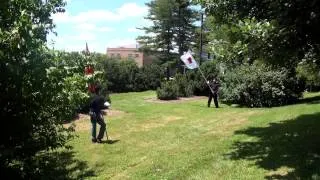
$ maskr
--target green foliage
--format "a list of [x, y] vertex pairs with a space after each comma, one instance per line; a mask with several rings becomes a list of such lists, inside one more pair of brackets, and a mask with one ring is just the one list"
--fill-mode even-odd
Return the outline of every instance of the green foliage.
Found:
[[[320, 2], [316, 0], [310, 1], [305, 0], [297, 1], [293, 0], [283, 1], [279, 1], [267, 0], [262, 3], [259, 1], [250, 1], [232, 0], [230, 1], [199, 1], [207, 8], [207, 12], [215, 18], [215, 26], [219, 27], [227, 25], [231, 27], [230, 30], [233, 30], [233, 26], [239, 22], [237, 21], [255, 20], [262, 25], [266, 22], [270, 23], [272, 27], [272, 32], [268, 34], [268, 36], [264, 37], [267, 43], [263, 43], [264, 40], [259, 39], [247, 42], [251, 46], [250, 48], [254, 54], [262, 55], [265, 59], [264, 60], [273, 64], [291, 68], [299, 63], [306, 53], [312, 50], [319, 49], [320, 39], [317, 33], [320, 29], [320, 21], [318, 17], [319, 13]], [[238, 33], [233, 38], [241, 40], [242, 35]], [[245, 25], [248, 27], [248, 30], [253, 29], [258, 26]], [[316, 50], [315, 53], [318, 58], [320, 53]], [[253, 37], [254, 33], [249, 35]], [[232, 36], [228, 35], [227, 37], [231, 38]], [[317, 63], [319, 66], [319, 62], [317, 59]], [[267, 27], [262, 26], [263, 29]]]
[[222, 24], [217, 26], [216, 24], [217, 20], [213, 17], [209, 17], [207, 21], [208, 26], [211, 31], [209, 34], [210, 41], [209, 46], [209, 51], [213, 53], [216, 61], [223, 62], [229, 68], [233, 68], [244, 63], [248, 63], [250, 64], [256, 61], [263, 61], [267, 63], [272, 63], [270, 59], [271, 59], [270, 48], [273, 45], [269, 42], [269, 38], [274, 32], [274, 26], [270, 22], [266, 21], [258, 21], [254, 18], [250, 19], [239, 20], [238, 22]]
[[160, 66], [155, 64], [151, 64], [151, 65], [144, 66], [138, 70], [140, 71], [135, 75], [135, 88], [133, 88], [137, 91], [154, 90], [156, 90], [159, 86], [160, 88], [161, 81], [164, 77], [164, 68], [163, 68]]
[[[207, 17], [206, 26], [209, 31], [209, 49], [215, 55], [215, 60], [223, 64], [225, 69], [230, 69], [226, 77], [231, 76], [230, 72], [236, 70], [243, 82], [246, 75], [239, 72], [241, 68], [250, 69], [254, 71], [258, 70], [255, 64], [263, 64], [269, 69], [264, 72], [262, 72], [272, 83], [260, 91], [253, 92], [245, 86], [241, 88], [235, 84], [225, 96], [229, 93], [231, 101], [242, 101], [240, 103], [250, 106], [271, 106], [285, 104], [294, 101], [303, 90], [303, 82], [306, 77], [302, 71], [307, 71], [308, 67], [299, 65], [305, 58], [310, 64], [310, 60], [314, 64], [314, 68], [319, 70], [319, 39], [314, 31], [319, 29], [319, 21], [313, 17], [318, 14], [319, 6], [319, 1], [314, 1], [310, 2], [304, 1], [275, 1], [267, 0], [262, 3], [258, 1], [248, 1], [232, 0], [230, 1], [199, 1], [206, 9]], [[252, 86], [256, 88], [263, 85], [259, 79], [255, 79]], [[267, 72], [274, 73], [278, 80], [271, 80], [271, 77], [267, 76]], [[297, 78], [296, 69], [299, 74], [299, 83], [295, 82]], [[278, 71], [282, 72], [286, 71], [286, 75], [280, 76]], [[282, 83], [285, 89], [279, 88]], [[281, 77], [285, 77], [289, 80], [285, 81]], [[248, 95], [240, 94], [247, 91]], [[228, 77], [228, 82], [233, 78]], [[240, 79], [235, 75], [234, 79]], [[255, 102], [252, 102], [256, 99], [260, 99]], [[273, 93], [270, 93], [269, 87]], [[295, 84], [298, 88], [294, 88]]]
[[146, 35], [138, 37], [139, 43], [143, 45], [142, 51], [162, 51], [163, 56], [158, 57], [162, 57], [163, 63], [166, 60], [171, 59], [173, 54], [171, 51], [177, 48], [180, 55], [191, 47], [191, 44], [194, 40], [195, 29], [194, 22], [196, 21], [195, 14], [196, 16], [195, 10], [191, 8], [190, 2], [186, 0], [152, 0], [151, 2], [146, 4], [149, 8], [149, 14], [144, 18], [152, 21], [153, 22], [152, 26], [140, 28], [145, 31]]
[[[186, 73], [188, 81], [193, 84], [194, 92], [195, 95], [206, 95], [209, 93], [209, 89], [204, 79], [199, 70], [190, 70]], [[214, 61], [208, 61], [204, 63], [203, 62], [200, 67], [204, 75], [207, 79], [211, 79], [215, 77], [219, 77], [220, 75], [220, 64], [218, 64]]]
[[174, 81], [175, 83], [178, 87], [178, 96], [181, 97], [188, 97], [193, 96], [194, 86], [193, 81], [189, 80], [188, 79], [186, 76], [187, 75], [177, 74], [176, 73]]
[[135, 76], [139, 70], [138, 66], [137, 65], [134, 61], [120, 61], [112, 59], [106, 59], [101, 62], [101, 64], [97, 66], [103, 71], [104, 75], [104, 79], [108, 80], [107, 81], [107, 85], [109, 90], [113, 92], [124, 92], [133, 91], [134, 87], [134, 84]]
[[320, 72], [316, 64], [311, 62], [301, 62], [297, 67], [296, 72], [297, 70], [297, 75], [298, 77], [306, 80], [306, 85], [310, 91], [316, 91], [320, 89]]
[[164, 68], [158, 65], [154, 64], [149, 65], [139, 68], [134, 61], [122, 61], [114, 59], [110, 59], [106, 57], [104, 57], [97, 61], [97, 67], [102, 73], [103, 78], [106, 82], [109, 91], [114, 92], [125, 92], [140, 91], [149, 90], [153, 89], [154, 90], [158, 87], [160, 87], [160, 83], [164, 76]]
[[173, 100], [178, 98], [179, 92], [178, 93], [179, 88], [175, 81], [166, 81], [161, 83], [161, 87], [157, 89], [157, 95], [158, 99], [165, 100]]
[[78, 60], [78, 55], [72, 56], [73, 61], [65, 58], [65, 54], [56, 52], [50, 52], [46, 47], [46, 35], [53, 30], [52, 20], [49, 16], [53, 13], [64, 11], [62, 0], [52, 0], [48, 1], [32, 0], [30, 1], [6, 0], [0, 2], [0, 70], [1, 74], [0, 83], [0, 95], [1, 99], [0, 103], [2, 123], [0, 130], [0, 164], [1, 178], [9, 175], [13, 179], [36, 179], [41, 172], [42, 164], [31, 163], [39, 153], [65, 146], [65, 144], [72, 136], [72, 127], [67, 129], [63, 127], [63, 122], [72, 118], [79, 107], [88, 97], [85, 85], [86, 80], [83, 76], [83, 61]]
[[221, 92], [221, 96], [222, 100], [226, 102], [239, 104], [244, 105], [250, 107], [266, 107], [277, 106], [295, 102], [301, 97], [301, 93], [304, 88], [304, 84], [298, 79], [294, 77], [285, 69], [277, 70], [273, 70], [268, 67], [264, 65], [255, 65], [242, 65], [234, 69], [227, 71], [223, 78]]
[[[167, 82], [163, 82], [160, 89], [159, 87], [157, 91], [158, 97], [160, 99], [175, 99], [178, 97], [189, 97], [195, 95], [193, 94], [200, 95], [206, 95], [210, 92], [209, 91], [208, 87], [204, 79], [199, 70], [187, 70], [185, 74], [183, 74], [177, 73], [174, 77], [174, 79]], [[201, 65], [201, 68], [206, 78], [211, 79], [215, 77], [219, 77], [219, 67], [216, 63], [211, 61], [207, 61]]]

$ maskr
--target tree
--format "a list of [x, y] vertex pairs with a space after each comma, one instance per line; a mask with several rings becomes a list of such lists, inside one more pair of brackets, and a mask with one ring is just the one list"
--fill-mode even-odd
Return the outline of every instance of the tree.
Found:
[[[269, 43], [265, 43], [264, 46], [252, 46], [255, 52], [262, 52], [266, 60], [274, 65], [285, 66], [289, 68], [294, 67], [308, 54], [312, 53], [319, 58], [320, 54], [320, 40], [318, 33], [320, 30], [320, 19], [318, 18], [320, 14], [320, 1], [316, 0], [309, 1], [305, 0], [298, 1], [294, 0], [281, 1], [265, 0], [263, 2], [251, 0], [245, 1], [238, 0], [224, 1], [206, 1], [201, 0], [202, 3], [215, 18], [217, 24], [228, 24], [237, 23], [246, 19], [250, 20], [254, 19], [258, 22], [269, 22], [273, 28], [266, 40]], [[254, 45], [254, 39], [249, 43]], [[320, 64], [319, 59], [316, 64]]]
[[[308, 37], [313, 36], [313, 30], [308, 31], [304, 25], [303, 21], [308, 22], [308, 20], [305, 16], [305, 10], [311, 15], [313, 11], [318, 12], [318, 7], [312, 7], [305, 1], [273, 1], [269, 0], [259, 1], [250, 0], [246, 1], [235, 0], [227, 1], [212, 0], [206, 1], [202, 0], [198, 0], [206, 9], [208, 20], [206, 24], [210, 31], [208, 37], [210, 50], [214, 54], [215, 58], [227, 71], [221, 74], [225, 86], [221, 90], [224, 99], [228, 99], [233, 103], [243, 103], [249, 106], [272, 106], [295, 102], [301, 96], [305, 86], [304, 79], [296, 75], [296, 67], [304, 58], [307, 61], [314, 61], [318, 55], [316, 50], [319, 45], [316, 38], [312, 40]], [[309, 18], [309, 23], [315, 25], [314, 29], [319, 29], [317, 19], [312, 22]], [[316, 0], [310, 4], [317, 5]]]
[[[51, 149], [55, 149], [63, 146], [70, 137], [69, 129], [65, 129], [61, 123], [67, 120], [75, 111], [75, 97], [87, 96], [83, 92], [85, 85], [82, 81], [82, 77], [80, 73], [76, 74], [70, 71], [70, 69], [60, 64], [55, 63], [55, 54], [47, 49], [46, 42], [46, 37], [49, 32], [53, 31], [54, 25], [50, 17], [52, 13], [63, 12], [63, 8], [64, 4], [62, 0], [4, 0], [0, 2], [0, 70], [1, 74], [0, 81], [0, 107], [1, 111], [0, 146], [0, 165], [1, 179], [7, 175], [14, 179], [24, 178], [31, 179], [35, 175], [40, 173], [41, 165], [34, 167], [36, 154]], [[80, 89], [73, 89], [78, 86]]]
[[196, 20], [196, 15], [197, 15], [196, 11], [190, 8], [191, 5], [189, 0], [175, 0], [175, 11], [174, 13], [176, 14], [175, 19], [176, 24], [175, 22], [174, 24], [176, 25], [175, 30], [174, 42], [176, 42], [178, 49], [179, 55], [181, 56], [184, 52], [188, 51], [191, 46], [192, 42], [194, 42], [195, 32], [195, 28], [197, 28], [193, 24]]
[[145, 19], [152, 21], [154, 25], [147, 27], [140, 28], [145, 31], [146, 35], [138, 37], [138, 40], [144, 49], [149, 49], [153, 51], [161, 51], [165, 56], [165, 58], [170, 59], [171, 57], [171, 52], [174, 48], [173, 39], [174, 24], [173, 15], [173, 4], [170, 2], [173, 0], [155, 0], [145, 4], [149, 7], [149, 14]]
[[164, 60], [171, 60], [172, 56], [172, 52], [177, 49], [180, 55], [185, 51], [189, 49], [193, 40], [195, 29], [194, 23], [196, 19], [195, 18], [195, 11], [191, 7], [191, 3], [187, 0], [154, 0], [149, 3], [145, 3], [149, 8], [149, 14], [145, 19], [152, 21], [154, 25], [147, 27], [140, 28], [145, 31], [146, 35], [138, 37], [137, 39], [142, 46], [142, 50], [147, 51], [161, 51], [164, 56]]

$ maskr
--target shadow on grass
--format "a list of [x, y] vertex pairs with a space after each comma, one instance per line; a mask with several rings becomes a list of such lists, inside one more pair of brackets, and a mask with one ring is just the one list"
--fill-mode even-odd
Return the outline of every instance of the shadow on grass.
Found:
[[[320, 103], [320, 95], [316, 95], [316, 96], [304, 98], [299, 99], [292, 102], [287, 103], [287, 104], [276, 106], [269, 107], [269, 108], [275, 107], [279, 107], [288, 105], [301, 104], [316, 104]], [[221, 103], [226, 105], [229, 106], [236, 108], [249, 108], [248, 106], [239, 104], [234, 104], [230, 102], [222, 101], [221, 102]], [[264, 108], [268, 108], [268, 107], [264, 107]]]
[[114, 144], [120, 141], [121, 140], [102, 140], [102, 143], [107, 144]]
[[301, 104], [315, 104], [320, 103], [320, 96], [315, 96], [313, 97], [304, 98], [300, 100], [299, 101], [298, 103]]
[[226, 155], [233, 160], [245, 159], [250, 160], [255, 160], [257, 166], [270, 171], [266, 176], [267, 179], [320, 179], [320, 113], [315, 114], [301, 115], [297, 119], [275, 123], [271, 123], [269, 127], [253, 127], [243, 130], [237, 131], [236, 134], [241, 135], [246, 135], [257, 138], [258, 140], [253, 142], [243, 141], [238, 141], [233, 144], [233, 153]]
[[85, 161], [82, 161], [75, 158], [75, 153], [71, 150], [63, 150], [65, 151], [47, 153], [39, 155], [35, 160], [40, 167], [39, 170], [40, 172], [35, 174], [35, 178], [38, 179], [67, 180], [86, 179], [86, 178], [95, 176], [95, 175], [94, 171], [89, 168]]

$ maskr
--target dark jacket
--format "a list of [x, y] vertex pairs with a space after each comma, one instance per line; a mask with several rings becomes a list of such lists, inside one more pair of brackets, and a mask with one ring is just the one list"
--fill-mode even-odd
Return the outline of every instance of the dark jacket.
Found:
[[211, 81], [209, 84], [209, 85], [213, 91], [214, 94], [217, 94], [219, 90], [220, 85], [219, 82], [215, 81]]
[[104, 104], [106, 101], [104, 97], [103, 96], [95, 95], [94, 95], [91, 100], [89, 105], [90, 109], [90, 111], [97, 113], [101, 113], [101, 110], [106, 109], [107, 109], [106, 105], [105, 107]]

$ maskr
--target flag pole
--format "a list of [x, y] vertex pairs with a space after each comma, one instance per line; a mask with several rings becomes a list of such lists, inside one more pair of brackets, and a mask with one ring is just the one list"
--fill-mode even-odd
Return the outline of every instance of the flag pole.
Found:
[[200, 66], [198, 64], [192, 56], [189, 50], [188, 52], [187, 52], [182, 56], [180, 58], [184, 63], [188, 69], [193, 69], [198, 68], [202, 76], [206, 82], [206, 83], [210, 89], [211, 93], [215, 94], [214, 93], [214, 92], [212, 88], [210, 86], [206, 78], [201, 70]]
[[206, 78], [200, 68], [200, 66], [198, 66], [198, 68], [206, 83], [210, 89], [211, 93], [214, 94], [214, 92], [210, 85], [209, 84]]

